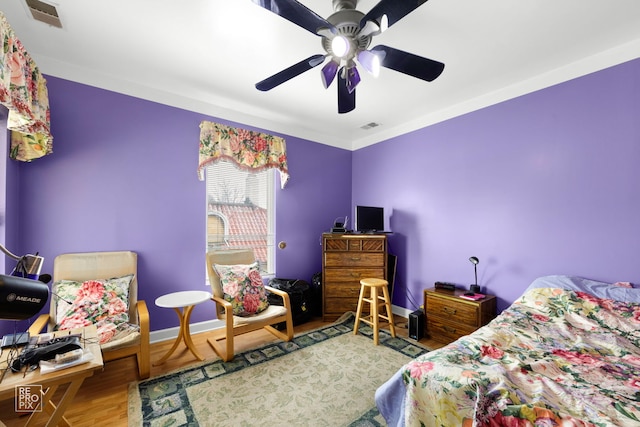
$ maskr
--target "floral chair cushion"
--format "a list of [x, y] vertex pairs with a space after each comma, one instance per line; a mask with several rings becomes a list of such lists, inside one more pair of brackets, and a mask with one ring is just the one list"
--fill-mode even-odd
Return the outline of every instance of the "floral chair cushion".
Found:
[[55, 282], [53, 288], [54, 298], [57, 298], [56, 317], [56, 330], [63, 330], [86, 326], [93, 324], [96, 326], [99, 340], [101, 345], [114, 340], [119, 340], [139, 331], [138, 325], [129, 324], [129, 287], [134, 275], [132, 274], [117, 278], [81, 281], [63, 280]]
[[214, 268], [220, 279], [224, 295], [224, 299], [232, 304], [234, 316], [249, 316], [257, 314], [267, 309], [269, 305], [266, 290], [258, 268], [258, 262], [247, 265], [242, 264], [236, 265], [228, 265], [214, 264]]

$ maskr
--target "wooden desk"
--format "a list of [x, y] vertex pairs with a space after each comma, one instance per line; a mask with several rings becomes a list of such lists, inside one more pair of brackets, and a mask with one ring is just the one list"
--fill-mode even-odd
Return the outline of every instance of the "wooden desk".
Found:
[[[70, 333], [78, 333], [82, 335], [81, 341], [85, 348], [92, 352], [93, 358], [85, 363], [45, 374], [41, 373], [39, 368], [33, 371], [14, 373], [9, 369], [0, 383], [0, 400], [15, 398], [17, 387], [29, 385], [42, 386], [42, 412], [33, 412], [24, 426], [43, 425], [52, 427], [59, 424], [69, 426], [70, 424], [63, 416], [64, 412], [73, 400], [85, 378], [92, 376], [95, 371], [103, 367], [102, 353], [99, 345], [95, 325], [84, 328], [80, 328], [69, 331], [63, 331], [55, 332], [56, 336], [66, 335]], [[51, 399], [60, 385], [67, 385], [62, 398], [55, 404]], [[5, 349], [0, 360], [0, 376], [7, 366], [8, 349]], [[43, 417], [45, 413], [49, 415], [49, 419], [43, 424]]]

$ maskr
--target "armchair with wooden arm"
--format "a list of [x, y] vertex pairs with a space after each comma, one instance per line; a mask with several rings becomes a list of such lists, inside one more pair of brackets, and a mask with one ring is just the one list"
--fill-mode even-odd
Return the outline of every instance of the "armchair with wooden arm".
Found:
[[[224, 327], [216, 330], [208, 340], [213, 349], [225, 362], [234, 358], [234, 337], [238, 335], [264, 328], [275, 336], [284, 341], [290, 341], [294, 335], [291, 306], [289, 296], [286, 292], [267, 286], [266, 290], [282, 298], [283, 305], [270, 305], [266, 310], [255, 315], [246, 317], [234, 316], [232, 304], [225, 300], [221, 282], [219, 277], [214, 268], [216, 264], [221, 265], [252, 264], [255, 260], [253, 250], [222, 250], [207, 252], [207, 269], [213, 296], [212, 299], [216, 305], [217, 317], [225, 323]], [[283, 322], [285, 326], [285, 331], [281, 331], [272, 326]], [[220, 341], [225, 341], [224, 346]]]
[[[149, 337], [150, 331], [148, 310], [145, 301], [138, 299], [137, 262], [137, 253], [129, 251], [116, 251], [114, 252], [96, 252], [63, 254], [55, 257], [53, 276], [54, 284], [60, 280], [82, 281], [108, 279], [133, 274], [133, 278], [130, 283], [128, 296], [129, 300], [129, 323], [137, 325], [139, 330], [120, 339], [114, 339], [101, 344], [104, 362], [135, 355], [137, 360], [139, 378], [144, 379], [150, 377], [150, 344]], [[46, 327], [50, 330], [54, 329], [57, 323], [56, 318], [58, 298], [53, 292], [50, 299], [50, 313], [39, 316], [29, 329], [29, 334], [38, 334]]]

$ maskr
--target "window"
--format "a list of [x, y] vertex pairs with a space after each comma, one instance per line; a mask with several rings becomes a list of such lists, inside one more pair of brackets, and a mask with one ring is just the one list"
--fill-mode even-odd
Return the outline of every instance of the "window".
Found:
[[237, 248], [252, 248], [259, 263], [262, 274], [274, 274], [275, 270], [275, 192], [274, 190], [276, 169], [255, 172], [238, 169], [235, 165], [229, 162], [222, 161], [206, 167], [207, 250]]

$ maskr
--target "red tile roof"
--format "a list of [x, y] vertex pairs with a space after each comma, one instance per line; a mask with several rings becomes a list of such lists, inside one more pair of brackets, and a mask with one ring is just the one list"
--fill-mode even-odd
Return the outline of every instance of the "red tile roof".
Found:
[[208, 238], [208, 244], [210, 248], [220, 248], [224, 247], [231, 248], [253, 248], [256, 259], [263, 265], [266, 265], [267, 257], [267, 210], [249, 203], [208, 203], [208, 215], [213, 215], [222, 217], [225, 221], [225, 227], [226, 235], [224, 235], [225, 245], [216, 244], [215, 241], [221, 241], [222, 239]]

